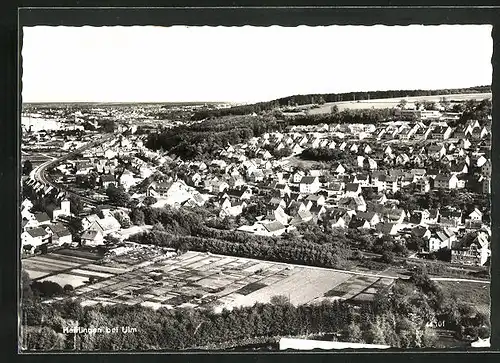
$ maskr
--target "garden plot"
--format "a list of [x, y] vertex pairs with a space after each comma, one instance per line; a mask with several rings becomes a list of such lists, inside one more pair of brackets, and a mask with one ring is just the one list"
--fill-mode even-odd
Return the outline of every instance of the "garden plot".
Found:
[[[133, 270], [109, 278], [89, 286], [83, 286], [74, 291], [83, 299], [96, 301], [97, 297], [109, 303], [142, 304], [153, 307], [163, 306], [167, 308], [175, 308], [186, 306], [220, 309], [252, 305], [257, 302], [264, 303], [269, 302], [273, 296], [282, 295], [289, 297], [292, 304], [303, 304], [327, 298], [333, 293], [342, 296], [348, 295], [352, 298], [362, 292], [374, 295], [379, 287], [377, 277], [354, 276], [347, 272], [241, 258], [192, 252], [177, 257], [152, 263], [148, 266], [137, 267]], [[101, 270], [93, 268], [77, 267], [75, 273], [83, 272], [108, 274], [106, 270]]]
[[94, 262], [93, 260], [63, 256], [61, 256], [50, 253], [42, 256], [37, 256], [25, 259], [22, 260], [22, 268], [28, 273], [32, 279], [39, 279], [55, 273], [68, 270]]

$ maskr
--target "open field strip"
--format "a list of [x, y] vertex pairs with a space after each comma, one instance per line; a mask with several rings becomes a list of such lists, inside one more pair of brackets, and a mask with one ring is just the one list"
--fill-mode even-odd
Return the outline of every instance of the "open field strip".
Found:
[[112, 274], [121, 274], [126, 272], [129, 270], [122, 268], [110, 267], [92, 264], [88, 264], [90, 265], [85, 265], [85, 269], [87, 270], [101, 272]]
[[113, 274], [100, 272], [82, 269], [75, 269], [71, 270], [72, 275], [73, 274], [89, 276], [93, 276], [103, 278], [108, 278], [114, 276]]
[[80, 257], [66, 255], [62, 254], [59, 254], [56, 252], [48, 254], [47, 255], [34, 257], [34, 259], [39, 258], [43, 258], [48, 259], [59, 262], [67, 262], [81, 265], [84, 264], [94, 263], [95, 261], [91, 259]]

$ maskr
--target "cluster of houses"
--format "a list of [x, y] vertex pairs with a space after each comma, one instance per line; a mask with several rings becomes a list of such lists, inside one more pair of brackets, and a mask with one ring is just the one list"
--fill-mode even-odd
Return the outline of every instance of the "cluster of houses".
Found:
[[[294, 229], [298, 224], [311, 221], [318, 222], [328, 221], [332, 228], [356, 228], [370, 230], [379, 235], [388, 234], [400, 239], [414, 235], [426, 239], [426, 251], [433, 252], [445, 247], [453, 250], [453, 261], [483, 265], [489, 253], [489, 243], [483, 243], [490, 230], [483, 224], [481, 211], [477, 210], [468, 215], [444, 207], [438, 210], [409, 211], [398, 208], [398, 201], [386, 197], [411, 184], [417, 192], [424, 193], [434, 189], [461, 189], [479, 193], [490, 193], [491, 162], [485, 148], [490, 132], [477, 132], [478, 122], [470, 122], [464, 127], [466, 136], [472, 139], [452, 139], [453, 132], [437, 124], [426, 125], [401, 122], [383, 126], [384, 133], [380, 132], [374, 137], [379, 126], [371, 125], [326, 125], [295, 127], [287, 133], [268, 133], [240, 145], [229, 145], [211, 162], [181, 162], [189, 170], [183, 177], [185, 184], [194, 188], [206, 198], [210, 197], [219, 211], [219, 217], [235, 217], [244, 214], [246, 208], [264, 197], [266, 212], [252, 224], [239, 226], [238, 231], [267, 236], [277, 236]], [[332, 160], [330, 170], [301, 170], [288, 165], [287, 158], [275, 159], [268, 151], [270, 147], [289, 147], [293, 150], [297, 144], [303, 149], [318, 147], [342, 150], [354, 154], [358, 163], [354, 172], [345, 172], [349, 168], [338, 161]], [[423, 142], [429, 137], [440, 142], [424, 142], [411, 145], [403, 141], [417, 135], [420, 128], [426, 129], [421, 136]], [[398, 139], [398, 132], [403, 132], [408, 126], [412, 131], [395, 143], [381, 143], [383, 134], [389, 132], [391, 140]], [[461, 244], [464, 231], [477, 233], [481, 236], [466, 247]], [[162, 188], [154, 187], [159, 196], [166, 195], [172, 183], [165, 183]], [[429, 168], [435, 160], [449, 166], [447, 171]], [[332, 135], [332, 126], [334, 135], [345, 133], [342, 142], [324, 135]], [[365, 201], [364, 192], [368, 188], [376, 197]], [[482, 143], [474, 139], [473, 134], [481, 135]], [[351, 136], [366, 133], [361, 140]], [[384, 169], [379, 171], [378, 163], [384, 163]], [[247, 156], [250, 149], [253, 157]]]
[[59, 207], [52, 211], [52, 217], [45, 212], [31, 213], [33, 203], [27, 199], [21, 203], [21, 247], [23, 252], [30, 254], [41, 248], [51, 246], [72, 245], [73, 241], [72, 235], [68, 228], [61, 221], [61, 217], [70, 216], [71, 214], [69, 200], [62, 200]]
[[26, 198], [21, 205], [21, 216], [22, 220], [21, 227], [21, 247], [24, 254], [32, 254], [36, 252], [50, 249], [55, 247], [66, 246], [74, 247], [83, 246], [87, 246], [96, 247], [104, 244], [106, 236], [115, 234], [120, 231], [121, 225], [118, 220], [114, 217], [115, 213], [110, 206], [100, 206], [98, 214], [90, 214], [81, 219], [83, 230], [80, 237], [81, 241], [78, 243], [73, 240], [73, 235], [67, 226], [68, 222], [68, 218], [73, 216], [70, 209], [70, 200], [64, 199], [60, 202], [60, 206], [54, 209], [51, 213], [43, 212], [31, 212], [34, 204]]

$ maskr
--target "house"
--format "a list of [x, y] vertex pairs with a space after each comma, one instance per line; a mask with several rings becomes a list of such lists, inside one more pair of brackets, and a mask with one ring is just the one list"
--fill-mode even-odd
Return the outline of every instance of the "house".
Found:
[[433, 129], [430, 134], [430, 139], [435, 140], [445, 140], [449, 139], [451, 135], [453, 130], [448, 126], [438, 126]]
[[428, 227], [420, 225], [416, 225], [418, 226], [413, 227], [411, 231], [411, 234], [416, 237], [419, 237], [424, 239], [428, 239], [430, 238], [432, 234]]
[[481, 168], [481, 174], [485, 176], [490, 177], [491, 176], [492, 168], [491, 160], [487, 159], [486, 160], [482, 165], [480, 168]]
[[457, 240], [456, 236], [453, 232], [446, 228], [438, 229], [433, 231], [428, 241], [428, 251], [431, 252], [437, 251], [443, 248], [451, 249], [453, 242]]
[[429, 178], [426, 177], [416, 180], [415, 185], [419, 191], [419, 192], [424, 193], [425, 193], [429, 192], [431, 188]]
[[466, 163], [462, 162], [458, 163], [452, 164], [451, 169], [451, 173], [456, 175], [463, 174], [467, 174], [468, 172], [468, 168]]
[[97, 230], [88, 230], [84, 232], [83, 233], [81, 237], [81, 244], [84, 246], [89, 246], [94, 247], [102, 245], [104, 245], [104, 238], [101, 232]]
[[343, 166], [338, 162], [334, 162], [336, 163], [333, 163], [331, 170], [334, 174], [342, 175], [344, 174], [346, 170], [344, 166]]
[[[227, 198], [223, 204], [222, 203], [222, 208], [219, 214], [219, 218], [223, 218], [227, 216], [230, 217], [234, 217], [239, 215], [242, 213], [244, 208], [246, 207], [246, 203], [243, 201], [231, 201]], [[196, 205], [196, 203], [193, 204]]]
[[116, 181], [114, 175], [101, 175], [100, 177], [101, 185], [105, 188], [107, 188], [112, 185], [112, 186], [116, 187]]
[[44, 213], [37, 213], [33, 216], [35, 216], [35, 221], [36, 227], [50, 224], [51, 220], [47, 213], [43, 212]]
[[136, 184], [133, 173], [132, 172], [128, 170], [124, 170], [120, 177], [119, 178], [119, 184], [123, 187], [125, 191], [127, 191], [133, 186]]
[[379, 222], [375, 227], [375, 228], [379, 235], [397, 235], [402, 226], [395, 223], [385, 222]]
[[353, 229], [370, 229], [371, 227], [370, 223], [365, 219], [364, 218], [360, 218], [358, 215], [356, 215], [352, 217], [348, 225], [348, 228]]
[[395, 163], [398, 165], [404, 165], [409, 162], [410, 162], [410, 158], [406, 153], [402, 153], [402, 154], [397, 155], [395, 159]]
[[383, 213], [383, 220], [392, 223], [399, 224], [403, 223], [404, 220], [406, 216], [406, 214], [404, 210], [395, 208], [392, 209], [386, 208]]
[[22, 250], [28, 252], [33, 253], [37, 247], [41, 246], [41, 245], [49, 242], [50, 235], [46, 230], [40, 227], [36, 227], [21, 233]]
[[379, 214], [373, 211], [370, 211], [366, 212], [357, 212], [356, 217], [368, 221], [369, 225], [373, 227], [373, 226], [377, 225], [380, 221], [380, 217]]
[[120, 223], [112, 216], [108, 216], [106, 217], [95, 221], [89, 226], [88, 230], [94, 230], [98, 231], [104, 236], [111, 233], [116, 232], [121, 228]]
[[296, 184], [300, 183], [303, 177], [307, 176], [306, 175], [303, 171], [299, 170], [292, 174], [292, 182]]
[[225, 190], [225, 192], [230, 198], [234, 198], [238, 200], [249, 200], [252, 196], [252, 190], [249, 188], [243, 188], [241, 189], [229, 189]]
[[351, 216], [345, 209], [332, 209], [328, 214], [328, 218], [330, 222], [331, 227], [334, 228], [346, 228], [349, 224], [352, 217]]
[[491, 185], [490, 178], [483, 178], [481, 182], [482, 189], [482, 193], [485, 194], [490, 194], [491, 192]]
[[69, 216], [71, 215], [70, 206], [70, 201], [66, 199], [64, 199], [61, 203], [60, 207], [53, 210], [52, 215], [53, 215], [52, 220], [55, 221], [61, 216]]
[[295, 225], [308, 222], [312, 220], [313, 219], [313, 215], [309, 211], [305, 210], [307, 211], [299, 211], [295, 217], [290, 221], [290, 225]]
[[345, 197], [339, 200], [337, 204], [339, 208], [343, 208], [348, 210], [359, 211], [366, 211], [367, 209], [367, 205], [363, 197], [359, 196], [360, 197]]
[[172, 184], [171, 182], [157, 181], [153, 181], [148, 187], [146, 192], [147, 196], [154, 196], [154, 197], [158, 196], [162, 196], [166, 195], [168, 191]]
[[273, 222], [262, 223], [265, 229], [263, 235], [272, 236], [278, 236], [282, 234], [286, 231], [286, 227], [281, 223], [278, 221], [271, 221]]
[[46, 228], [47, 233], [51, 236], [51, 240], [53, 244], [60, 245], [66, 244], [70, 245], [73, 241], [71, 232], [61, 223], [57, 223], [55, 224], [50, 226]]
[[306, 176], [300, 180], [299, 187], [300, 193], [303, 193], [310, 194], [318, 192], [321, 186], [321, 184], [318, 177]]
[[358, 183], [347, 183], [346, 185], [345, 183], [344, 196], [347, 197], [356, 197], [360, 195], [362, 191], [362, 188], [360, 184]]
[[270, 220], [274, 220], [278, 221], [284, 225], [287, 225], [290, 218], [290, 216], [286, 214], [282, 206], [281, 205], [274, 208], [276, 209], [269, 210], [267, 214], [267, 218]]
[[477, 221], [482, 222], [483, 213], [476, 208], [468, 215], [470, 221]]
[[427, 150], [427, 155], [435, 159], [439, 159], [445, 155], [446, 153], [446, 149], [443, 145], [439, 145], [433, 144], [429, 146]]
[[320, 206], [325, 204], [325, 197], [322, 195], [310, 195], [305, 198], [306, 201], [310, 201], [316, 204], [316, 205], [320, 205]]
[[481, 231], [475, 234], [477, 235], [473, 238], [465, 238], [460, 242], [458, 246], [454, 246], [451, 251], [451, 262], [465, 265], [482, 266], [486, 263], [491, 253], [489, 247], [489, 239], [487, 234]]
[[358, 174], [354, 176], [353, 183], [357, 183], [360, 184], [361, 187], [366, 187], [370, 185], [370, 178], [369, 174]]
[[438, 174], [434, 180], [434, 188], [437, 189], [456, 189], [458, 180], [457, 176], [454, 174]]

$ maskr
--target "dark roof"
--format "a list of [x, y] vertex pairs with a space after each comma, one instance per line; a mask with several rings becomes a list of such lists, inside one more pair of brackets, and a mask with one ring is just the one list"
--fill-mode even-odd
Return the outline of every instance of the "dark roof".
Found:
[[281, 223], [278, 221], [274, 221], [269, 223], [263, 224], [263, 225], [268, 232], [273, 232], [285, 229], [285, 226]]
[[34, 228], [27, 231], [27, 233], [31, 235], [31, 236], [35, 238], [38, 237], [42, 237], [47, 235], [47, 232], [42, 228]]
[[47, 213], [43, 212], [44, 213], [38, 213], [35, 215], [35, 219], [40, 223], [49, 222], [50, 220], [50, 218]]
[[307, 176], [301, 178], [300, 184], [310, 184], [314, 183], [317, 179], [317, 177]]
[[101, 177], [101, 181], [104, 182], [114, 182], [115, 180], [115, 179], [114, 175], [102, 175]]
[[357, 183], [347, 183], [345, 186], [345, 191], [348, 192], [355, 192], [359, 190], [359, 184]]

